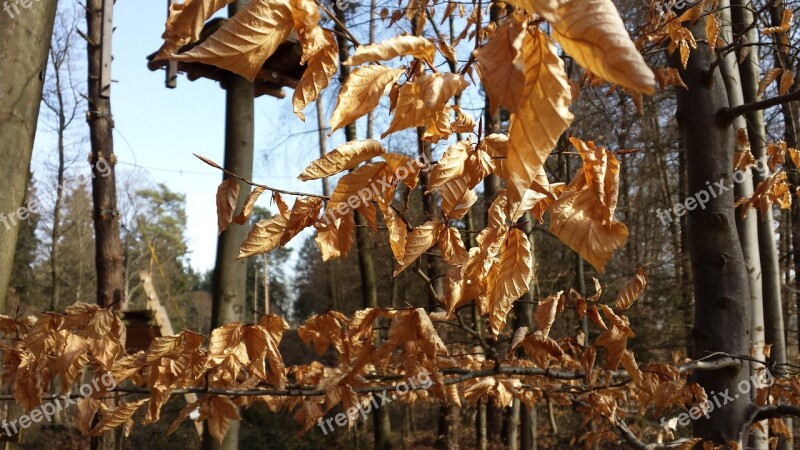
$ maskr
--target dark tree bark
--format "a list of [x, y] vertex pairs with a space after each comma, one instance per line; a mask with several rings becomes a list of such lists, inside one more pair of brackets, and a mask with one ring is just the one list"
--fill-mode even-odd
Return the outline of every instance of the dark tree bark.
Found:
[[[247, 237], [248, 229], [246, 225], [231, 224], [218, 238], [216, 259], [212, 282], [212, 304], [211, 325], [212, 329], [228, 323], [243, 320], [247, 293], [247, 259], [237, 260], [241, 244]], [[226, 90], [225, 147], [224, 168], [245, 178], [252, 179], [253, 167], [254, 137], [254, 101], [255, 95], [253, 83], [237, 75], [229, 74], [223, 86]], [[202, 446], [203, 450], [234, 450], [238, 448], [240, 422], [233, 420], [221, 445], [208, 432], [208, 427], [204, 428]], [[233, 17], [249, 0], [236, 0], [228, 6], [228, 16]], [[237, 209], [242, 206], [251, 187], [241, 182]]]
[[[377, 283], [374, 266], [374, 260], [372, 252], [368, 247], [367, 224], [365, 218], [354, 210], [356, 224], [355, 241], [361, 282], [362, 300], [364, 308], [373, 308], [378, 307], [377, 292]], [[391, 426], [388, 407], [376, 409], [373, 415], [373, 434], [375, 450], [388, 450], [393, 447], [391, 436]], [[349, 54], [349, 44], [343, 35], [343, 31], [337, 24], [337, 41], [339, 48], [340, 62], [346, 61]], [[344, 128], [347, 142], [357, 140], [357, 131], [355, 121]], [[350, 73], [350, 67], [340, 63], [340, 80], [343, 85]], [[336, 15], [341, 23], [345, 23], [344, 11], [336, 7]]]
[[38, 118], [47, 63], [47, 59], [56, 11], [56, 1], [33, 2], [28, 9], [19, 8], [15, 14], [0, 10], [0, 81], [0, 138], [4, 144], [0, 146], [0, 177], [3, 186], [0, 198], [0, 269], [0, 312], [5, 312], [7, 293], [12, 269], [20, 218], [17, 214], [25, 194]]
[[[688, 246], [694, 279], [704, 281], [695, 285], [695, 317], [693, 329], [693, 358], [705, 357], [716, 352], [738, 355], [749, 355], [750, 314], [748, 278], [735, 224], [732, 189], [717, 193], [714, 183], [721, 180], [725, 187], [733, 187], [732, 175], [734, 140], [733, 130], [729, 123], [722, 123], [718, 118], [719, 111], [728, 106], [726, 90], [718, 68], [711, 68], [712, 56], [706, 46], [700, 46], [691, 52], [686, 70], [682, 68], [677, 51], [671, 56], [669, 64], [680, 69], [680, 75], [689, 89], [677, 89], [677, 119], [683, 142], [686, 148], [689, 195], [709, 189], [710, 184], [717, 195], [709, 201], [704, 209], [695, 209], [688, 213]], [[722, 409], [715, 409], [708, 419], [702, 417], [693, 423], [695, 436], [721, 443], [740, 440], [739, 434], [750, 404], [749, 396], [740, 396]], [[737, 393], [737, 383], [748, 378], [748, 366], [742, 367], [696, 372], [692, 376], [711, 396], [715, 393]], [[698, 39], [705, 39], [704, 20], [701, 19], [690, 29]]]

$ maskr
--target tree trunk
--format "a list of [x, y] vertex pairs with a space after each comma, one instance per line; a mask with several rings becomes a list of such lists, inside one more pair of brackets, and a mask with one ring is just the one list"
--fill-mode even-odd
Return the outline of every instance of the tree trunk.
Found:
[[[371, 250], [367, 248], [368, 238], [366, 229], [368, 225], [364, 217], [358, 212], [354, 211], [356, 227], [355, 234], [355, 243], [357, 252], [359, 269], [361, 280], [362, 300], [364, 308], [378, 308], [377, 293], [377, 283], [374, 266], [374, 260]], [[373, 414], [373, 434], [375, 450], [387, 450], [393, 447], [391, 439], [391, 426], [388, 406], [376, 410]], [[347, 60], [349, 53], [348, 43], [343, 36], [343, 32], [337, 24], [337, 38], [340, 55], [340, 62]], [[347, 142], [357, 140], [356, 124], [354, 122], [347, 125], [344, 130]], [[350, 73], [350, 67], [340, 63], [340, 80], [343, 85]], [[336, 14], [341, 24], [345, 22], [344, 12], [336, 7]], [[376, 335], [376, 345], [380, 343]]]
[[[717, 352], [735, 355], [749, 355], [750, 310], [747, 272], [735, 225], [733, 192], [728, 189], [711, 198], [704, 209], [695, 209], [688, 214], [688, 246], [694, 279], [704, 281], [695, 285], [695, 318], [693, 330], [693, 358], [704, 357]], [[676, 116], [687, 156], [688, 188], [689, 193], [699, 193], [715, 186], [711, 184], [721, 180], [725, 187], [733, 187], [732, 175], [734, 135], [729, 123], [720, 123], [717, 113], [728, 105], [724, 83], [719, 71], [711, 68], [712, 56], [707, 46], [701, 46], [691, 52], [686, 70], [682, 68], [678, 52], [670, 56], [670, 64], [678, 69], [688, 89], [678, 89]], [[694, 422], [694, 435], [722, 444], [731, 441], [740, 442], [739, 432], [750, 404], [749, 396], [741, 396], [726, 405], [724, 410], [718, 409]], [[725, 368], [715, 370], [694, 372], [693, 377], [708, 393], [737, 392], [737, 383], [748, 378], [748, 369]], [[690, 28], [697, 39], [705, 39], [704, 19], [700, 19]]]
[[[110, 73], [110, 67], [104, 67], [103, 53], [111, 47], [110, 34], [105, 33], [104, 21], [111, 18], [113, 3], [102, 0], [89, 0], [86, 4], [86, 11], [88, 46], [88, 117], [91, 147], [93, 214], [95, 230], [95, 259], [97, 278], [97, 304], [106, 307], [119, 309], [124, 301], [124, 283], [119, 218], [120, 214], [117, 207], [115, 168], [116, 162], [113, 146], [113, 120], [109, 95], [109, 86], [103, 84], [104, 79], [103, 72]], [[120, 431], [111, 431], [91, 440], [92, 449], [112, 450], [116, 447], [117, 439], [122, 437]], [[98, 167], [101, 161], [108, 166], [108, 171], [100, 171]], [[114, 408], [114, 398], [105, 402]]]
[[[216, 259], [212, 282], [212, 306], [211, 325], [212, 329], [231, 322], [243, 321], [247, 290], [247, 259], [237, 260], [241, 243], [246, 239], [248, 232], [247, 226], [232, 224], [218, 238]], [[226, 97], [225, 147], [224, 168], [245, 178], [252, 179], [253, 167], [254, 135], [254, 100], [255, 96], [253, 83], [237, 75], [230, 74], [225, 81]], [[240, 423], [233, 420], [221, 445], [211, 437], [205, 426], [202, 442], [202, 449], [234, 450], [238, 448], [238, 442]], [[228, 6], [228, 16], [232, 17], [247, 4], [248, 0], [236, 0]], [[240, 193], [236, 208], [241, 208], [251, 187], [240, 181]]]
[[0, 312], [5, 312], [7, 293], [12, 269], [20, 218], [17, 213], [23, 201], [25, 194], [47, 63], [47, 57], [56, 11], [56, 1], [32, 2], [29, 8], [10, 13], [0, 12], [0, 79], [0, 138], [4, 144], [0, 146], [0, 177], [4, 186], [0, 198], [0, 250]]
[[61, 215], [63, 202], [65, 161], [65, 136], [67, 124], [63, 94], [63, 86], [61, 78], [61, 64], [55, 60], [57, 56], [53, 54], [53, 65], [56, 82], [56, 104], [53, 112], [57, 114], [57, 130], [58, 134], [57, 145], [58, 159], [56, 197], [53, 213], [53, 223], [51, 233], [51, 253], [50, 257], [51, 281], [51, 297], [50, 310], [54, 312], [60, 303], [59, 246], [59, 239], [61, 235]]
[[[759, 308], [761, 313], [761, 323], [757, 324], [757, 309], [753, 310], [753, 336], [754, 352], [752, 356], [757, 359], [764, 358], [763, 344], [771, 345], [770, 360], [782, 367], [787, 361], [782, 299], [781, 294], [781, 280], [775, 236], [772, 208], [768, 208], [765, 215], [758, 217], [757, 227], [758, 243], [761, 264], [763, 307]], [[758, 51], [748, 51], [739, 67], [744, 103], [751, 103], [759, 100], [758, 87], [760, 76], [760, 64]], [[765, 141], [766, 134], [763, 111], [759, 110], [746, 114], [747, 129], [752, 152], [756, 160], [766, 156]], [[733, 30], [739, 34], [744, 33], [749, 42], [754, 42], [757, 38], [755, 29], [747, 27], [755, 20], [750, 8], [754, 7], [749, 0], [732, 0], [731, 14], [733, 21]], [[769, 174], [767, 167], [764, 172], [752, 171], [754, 183], [762, 183]], [[787, 427], [791, 429], [791, 419], [786, 419]], [[766, 435], [760, 447], [766, 448]], [[756, 216], [757, 211], [751, 211], [752, 216]], [[757, 329], [759, 325], [764, 326], [763, 330]], [[763, 341], [757, 342], [757, 337]], [[779, 369], [776, 374], [783, 372]]]
[[[751, 356], [758, 360], [764, 360], [764, 321], [761, 258], [759, 248], [756, 211], [749, 211], [746, 217], [743, 217], [743, 208], [736, 208], [735, 215], [737, 229], [747, 271], [751, 310], [751, 333], [750, 340]], [[726, 87], [730, 107], [741, 106], [744, 102], [742, 82], [736, 53], [729, 52], [723, 57], [720, 67]], [[733, 42], [732, 23], [729, 0], [721, 0], [720, 5], [720, 36], [724, 42]], [[754, 194], [752, 169], [736, 169], [743, 175], [741, 181], [735, 181], [734, 194], [736, 198], [749, 198]], [[758, 429], [754, 429], [748, 440], [748, 447], [757, 450], [766, 450], [768, 446], [767, 434]], [[736, 131], [749, 129], [745, 118], [740, 116], [733, 119], [732, 126]], [[736, 152], [744, 150], [737, 139]], [[751, 366], [751, 375], [760, 367]], [[761, 425], [767, 427], [766, 420]], [[757, 394], [751, 393], [752, 398]], [[750, 139], [755, 138], [750, 134]]]

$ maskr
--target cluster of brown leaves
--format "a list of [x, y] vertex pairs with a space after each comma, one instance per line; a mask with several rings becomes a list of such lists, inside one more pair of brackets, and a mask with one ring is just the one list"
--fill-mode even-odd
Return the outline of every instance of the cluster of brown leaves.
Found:
[[[585, 371], [585, 382], [594, 384], [604, 370], [594, 368], [599, 349], [605, 352], [605, 370], [615, 370], [621, 361], [639, 386], [645, 381], [625, 343], [632, 335], [626, 317], [613, 312], [627, 310], [644, 289], [646, 282], [642, 271], [620, 293], [614, 307], [599, 303], [600, 291], [586, 300], [573, 291], [569, 296], [560, 293], [540, 301], [535, 314], [538, 330], [519, 329], [515, 331], [510, 353], [497, 359], [487, 359], [480, 351], [451, 353], [439, 334], [436, 324], [447, 320], [448, 314], [415, 309], [392, 310], [366, 309], [349, 318], [335, 311], [310, 318], [298, 330], [299, 337], [320, 354], [332, 347], [338, 355], [338, 365], [328, 368], [316, 362], [303, 366], [285, 367], [278, 347], [288, 324], [278, 316], [264, 315], [257, 324], [230, 323], [212, 331], [209, 338], [190, 331], [154, 339], [147, 349], [129, 355], [125, 350], [126, 328], [115, 312], [80, 302], [67, 308], [63, 314], [52, 313], [20, 318], [0, 316], [0, 331], [10, 344], [4, 346], [2, 381], [12, 384], [15, 399], [27, 410], [37, 407], [55, 379], [60, 381], [60, 392], [67, 393], [90, 372], [93, 376], [111, 375], [119, 389], [144, 388], [150, 395], [109, 409], [100, 399], [109, 396], [109, 388], [101, 388], [78, 402], [79, 427], [84, 433], [97, 434], [123, 425], [130, 432], [135, 412], [144, 407], [144, 424], [159, 420], [162, 407], [178, 390], [191, 389], [203, 395], [185, 407], [170, 427], [171, 433], [194, 411], [198, 421], [207, 421], [211, 435], [222, 440], [232, 420], [239, 420], [238, 407], [263, 402], [274, 410], [294, 411], [296, 418], [307, 430], [338, 404], [348, 408], [370, 399], [361, 389], [375, 386], [375, 375], [382, 379], [428, 373], [433, 384], [426, 390], [413, 391], [404, 396], [403, 401], [434, 398], [459, 404], [463, 401], [473, 402], [482, 396], [493, 396], [506, 407], [514, 397], [530, 405], [542, 396], [543, 389], [557, 391], [562, 382], [539, 374], [527, 376], [497, 375], [473, 379], [459, 376], [468, 370], [480, 371], [494, 366]], [[549, 335], [558, 314], [569, 304], [588, 316], [605, 330], [595, 344], [587, 347], [580, 336], [556, 340]], [[376, 345], [376, 320], [390, 323], [381, 345]], [[502, 245], [520, 245], [524, 239], [511, 231]], [[581, 398], [554, 392], [551, 397], [568, 404]], [[514, 350], [523, 349], [527, 357], [521, 359]], [[102, 414], [98, 424], [91, 428], [97, 413]], [[663, 405], [675, 403], [669, 396]], [[601, 309], [609, 326], [600, 318]]]
[[733, 169], [743, 171], [750, 169], [754, 171], [760, 170], [764, 180], [759, 182], [755, 187], [755, 191], [751, 197], [737, 199], [736, 206], [741, 206], [741, 215], [746, 217], [751, 207], [760, 211], [760, 217], [764, 219], [768, 210], [774, 205], [778, 205], [782, 209], [790, 209], [793, 201], [793, 195], [787, 179], [786, 164], [786, 158], [788, 154], [794, 167], [800, 167], [800, 153], [796, 149], [787, 147], [786, 143], [782, 141], [769, 143], [766, 150], [766, 154], [763, 161], [757, 162], [753, 156], [745, 129], [738, 129], [737, 134], [737, 150]]

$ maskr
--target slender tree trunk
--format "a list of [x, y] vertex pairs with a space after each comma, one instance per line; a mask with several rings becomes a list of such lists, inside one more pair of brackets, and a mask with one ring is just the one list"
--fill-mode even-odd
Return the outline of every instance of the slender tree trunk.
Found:
[[57, 128], [58, 136], [57, 143], [58, 159], [57, 178], [56, 197], [53, 214], [53, 223], [51, 233], [51, 252], [50, 256], [51, 282], [51, 297], [50, 310], [55, 311], [60, 302], [60, 277], [59, 273], [60, 253], [59, 241], [61, 234], [61, 216], [63, 201], [64, 189], [65, 153], [65, 136], [67, 124], [61, 76], [61, 64], [56, 59], [56, 55], [52, 54], [52, 59], [56, 84], [56, 99], [55, 112], [57, 116]]
[[[355, 244], [357, 248], [358, 263], [361, 280], [362, 299], [364, 308], [378, 308], [377, 291], [377, 283], [374, 266], [374, 261], [371, 249], [368, 248], [367, 223], [364, 217], [354, 210], [356, 227], [355, 234]], [[373, 419], [374, 450], [387, 450], [392, 448], [391, 433], [391, 426], [388, 407], [376, 409]], [[346, 61], [349, 54], [349, 47], [340, 30], [337, 36], [340, 54], [340, 62]], [[356, 123], [351, 123], [345, 127], [345, 134], [347, 142], [357, 140]], [[350, 67], [340, 63], [340, 80], [343, 85], [350, 73]], [[345, 23], [344, 12], [336, 7], [336, 15], [341, 22]]]
[[[737, 228], [747, 270], [751, 310], [751, 335], [750, 339], [751, 355], [758, 360], [764, 360], [764, 346], [765, 342], [764, 325], [764, 298], [763, 294], [761, 261], [756, 211], [750, 211], [745, 218], [741, 207], [735, 211]], [[745, 104], [741, 77], [736, 53], [730, 52], [723, 57], [720, 67], [726, 87], [730, 108]], [[719, 13], [720, 27], [720, 36], [725, 43], [733, 42], [732, 18], [729, 0], [721, 0]], [[735, 181], [734, 194], [737, 198], [749, 198], [754, 194], [752, 169], [738, 169], [738, 172], [744, 174], [741, 181]], [[755, 428], [749, 438], [748, 447], [757, 450], [765, 450], [769, 447], [767, 434]], [[735, 131], [748, 130], [748, 124], [744, 117], [739, 116], [731, 123]], [[744, 151], [737, 142], [736, 151]], [[751, 366], [751, 374], [760, 367]], [[750, 140], [757, 138], [750, 134]], [[765, 421], [761, 424], [766, 427]]]
[[[332, 307], [333, 310], [340, 310], [340, 305], [338, 287], [338, 283], [336, 271], [338, 260], [323, 262], [325, 266], [329, 283], [329, 287]], [[315, 102], [316, 106], [319, 142], [319, 147], [320, 157], [323, 157], [327, 152], [327, 145], [325, 129], [324, 114], [322, 99], [318, 98]], [[321, 178], [323, 196], [329, 197], [330, 193], [330, 188], [328, 178], [325, 177]]]
[[[764, 344], [771, 345], [770, 360], [782, 367], [787, 361], [780, 274], [772, 210], [768, 208], [763, 216], [759, 217], [757, 224], [758, 245], [761, 263], [763, 307], [753, 309], [753, 357], [758, 359], [764, 358]], [[760, 64], [758, 51], [748, 51], [739, 67], [744, 103], [751, 103], [759, 100], [758, 87], [760, 76]], [[752, 152], [756, 160], [765, 157], [765, 141], [766, 135], [763, 111], [759, 110], [746, 114], [747, 129]], [[738, 33], [744, 33], [749, 42], [755, 42], [757, 38], [754, 28], [748, 28], [755, 18], [749, 8], [754, 7], [749, 0], [732, 0], [731, 14], [733, 21], [733, 30]], [[766, 167], [765, 172], [752, 171], [754, 184], [763, 182], [768, 175]], [[753, 433], [763, 439], [759, 448], [767, 448], [767, 435]], [[787, 427], [791, 430], [791, 421], [787, 419]], [[752, 216], [756, 216], [757, 211], [751, 211]], [[761, 323], [758, 316], [761, 312]], [[782, 374], [779, 370], [775, 375]]]
[[[122, 260], [122, 250], [117, 202], [115, 169], [116, 159], [114, 153], [112, 132], [114, 125], [108, 93], [109, 86], [104, 86], [102, 80], [104, 47], [112, 45], [104, 31], [104, 20], [113, 12], [106, 9], [107, 2], [103, 0], [88, 0], [86, 4], [87, 33], [88, 41], [88, 119], [90, 131], [91, 150], [93, 211], [95, 230], [95, 260], [97, 276], [97, 303], [104, 307], [120, 308], [124, 302], [124, 282]], [[115, 448], [121, 434], [117, 431], [107, 433], [91, 441], [92, 449], [110, 450]], [[97, 168], [101, 160], [108, 166], [108, 171], [103, 173]], [[114, 406], [114, 399], [106, 401], [109, 406]]]
[[[212, 329], [231, 322], [243, 321], [246, 304], [247, 276], [247, 259], [237, 260], [241, 243], [247, 238], [248, 226], [232, 224], [217, 239], [217, 252], [212, 283], [212, 308], [211, 325]], [[226, 96], [225, 149], [224, 168], [245, 178], [252, 178], [253, 168], [254, 136], [254, 101], [255, 95], [253, 83], [237, 75], [230, 74], [225, 81]], [[202, 446], [203, 450], [236, 450], [238, 446], [240, 422], [232, 421], [222, 444], [218, 443], [208, 432], [208, 427], [204, 428]], [[248, 0], [236, 0], [228, 6], [228, 16], [232, 17], [247, 4]], [[251, 186], [241, 183], [237, 208], [242, 206]]]
[[32, 2], [29, 8], [20, 8], [14, 13], [0, 12], [0, 79], [0, 138], [4, 144], [0, 146], [0, 177], [3, 186], [0, 198], [0, 275], [0, 312], [5, 312], [7, 295], [20, 221], [17, 212], [24, 199], [37, 124], [47, 63], [47, 57], [56, 11], [56, 1]]
[[[733, 193], [731, 189], [716, 193], [702, 209], [695, 209], [688, 214], [688, 246], [694, 279], [704, 281], [695, 285], [695, 316], [693, 332], [693, 358], [705, 357], [718, 352], [735, 355], [749, 355], [750, 310], [747, 272], [735, 225]], [[731, 126], [718, 120], [717, 113], [728, 105], [724, 83], [719, 71], [711, 68], [712, 56], [707, 46], [698, 46], [689, 56], [687, 69], [683, 69], [677, 51], [670, 58], [670, 64], [678, 69], [688, 89], [678, 89], [676, 116], [687, 156], [688, 192], [695, 193], [705, 191], [720, 179], [725, 187], [733, 187], [732, 175], [734, 136]], [[739, 434], [750, 404], [749, 396], [741, 396], [720, 409], [715, 409], [708, 418], [702, 417], [693, 423], [695, 436], [721, 443], [732, 441], [741, 443]], [[694, 372], [692, 379], [710, 393], [737, 392], [737, 384], [747, 379], [749, 372], [746, 368], [725, 368], [715, 370]], [[700, 19], [690, 28], [696, 39], [705, 39], [705, 19]]]

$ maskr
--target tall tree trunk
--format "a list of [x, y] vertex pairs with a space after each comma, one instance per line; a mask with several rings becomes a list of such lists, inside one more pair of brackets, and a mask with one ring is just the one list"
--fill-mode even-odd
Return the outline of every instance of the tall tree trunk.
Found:
[[[333, 260], [323, 263], [326, 268], [330, 293], [332, 310], [340, 310], [338, 282], [336, 271], [338, 260]], [[325, 129], [323, 102], [321, 98], [317, 98], [316, 103], [316, 108], [318, 129], [319, 141], [319, 149], [320, 157], [323, 157], [327, 152], [327, 145]], [[329, 178], [321, 177], [322, 188], [322, 192], [325, 197], [329, 197], [330, 193]]]
[[4, 144], [0, 146], [0, 175], [3, 185], [0, 201], [0, 249], [0, 312], [5, 312], [7, 293], [12, 269], [20, 218], [16, 214], [24, 199], [42, 95], [47, 59], [56, 11], [56, 1], [32, 2], [30, 8], [20, 9], [13, 13], [0, 12], [0, 81], [0, 138]]
[[[787, 363], [786, 347], [781, 290], [781, 280], [775, 236], [774, 221], [771, 208], [767, 208], [765, 215], [758, 217], [757, 227], [759, 254], [760, 254], [763, 307], [753, 309], [753, 358], [764, 359], [763, 343], [771, 345], [770, 360], [782, 367]], [[758, 51], [747, 51], [739, 67], [744, 103], [751, 103], [759, 100], [758, 87], [760, 76], [760, 64]], [[754, 20], [753, 12], [749, 8], [754, 8], [750, 0], [732, 0], [731, 14], [733, 21], [733, 30], [739, 34], [743, 33], [748, 42], [755, 42], [757, 38], [755, 29], [749, 26]], [[747, 129], [752, 153], [756, 160], [765, 157], [765, 142], [766, 134], [763, 111], [759, 110], [746, 114]], [[766, 167], [764, 172], [752, 171], [754, 184], [763, 182], [768, 175]], [[764, 438], [760, 448], [766, 448], [766, 436], [760, 436]], [[791, 430], [791, 419], [786, 419], [787, 427]], [[758, 323], [758, 312], [761, 312], [761, 324]], [[750, 211], [751, 215], [756, 216], [757, 211]], [[763, 326], [763, 330], [759, 330], [758, 325]], [[763, 337], [764, 342], [756, 342]]]
[[[113, 145], [113, 120], [109, 95], [110, 86], [103, 85], [103, 80], [110, 80], [110, 76], [103, 76], [103, 71], [110, 72], [111, 67], [102, 67], [108, 62], [103, 59], [104, 52], [111, 50], [110, 34], [104, 24], [112, 15], [113, 3], [103, 0], [87, 0], [86, 11], [88, 46], [88, 119], [90, 131], [91, 148], [93, 213], [95, 230], [95, 260], [97, 276], [97, 303], [104, 307], [120, 308], [125, 300], [124, 295], [124, 281], [122, 261], [122, 250], [117, 202], [115, 169], [116, 161]], [[92, 449], [112, 450], [116, 447], [117, 439], [122, 437], [117, 430], [92, 439], [91, 444]], [[103, 173], [97, 168], [101, 160], [108, 166], [108, 171]], [[115, 400], [111, 399], [106, 403], [113, 407]]]
[[[751, 310], [751, 318], [750, 355], [759, 360], [764, 360], [764, 300], [762, 284], [762, 272], [756, 211], [751, 211], [746, 217], [742, 216], [742, 208], [737, 208], [735, 215], [737, 228], [747, 270]], [[722, 59], [720, 67], [726, 87], [730, 107], [735, 107], [745, 103], [737, 56], [734, 52], [728, 52]], [[720, 0], [720, 36], [725, 43], [733, 43], [733, 23], [729, 0]], [[738, 198], [749, 198], [754, 194], [752, 169], [737, 169], [742, 176], [740, 181], [735, 180], [734, 195]], [[757, 450], [766, 450], [768, 446], [767, 434], [755, 428], [749, 438], [748, 447]], [[748, 130], [748, 124], [744, 117], [740, 116], [733, 119], [732, 127], [737, 131]], [[740, 143], [737, 138], [736, 151], [745, 151], [741, 147], [748, 143]], [[751, 365], [751, 374], [760, 368]], [[765, 420], [761, 425], [767, 427]], [[750, 140], [757, 137], [751, 135]]]
[[57, 61], [55, 53], [51, 53], [56, 85], [55, 91], [56, 101], [54, 112], [57, 116], [57, 131], [58, 135], [57, 144], [58, 159], [56, 197], [53, 213], [53, 223], [51, 233], [51, 252], [50, 257], [51, 293], [50, 310], [55, 311], [60, 302], [60, 282], [59, 267], [60, 263], [59, 252], [59, 241], [61, 234], [61, 217], [64, 191], [65, 151], [65, 137], [67, 122], [63, 92], [63, 86], [61, 76], [61, 64]]
[[[530, 450], [536, 450], [536, 408], [529, 409], [525, 406], [520, 404], [519, 400], [515, 398], [512, 407], [512, 419], [509, 423], [510, 427], [507, 439], [509, 444], [509, 449]], [[533, 318], [534, 286], [536, 282], [536, 274], [534, 273], [529, 289], [514, 306], [514, 328], [527, 327], [530, 331], [533, 327]], [[533, 266], [536, 267], [536, 255], [532, 233], [532, 219], [530, 213], [525, 213], [519, 221], [531, 245], [532, 254], [534, 259]]]
[[[355, 243], [357, 252], [359, 269], [361, 280], [362, 299], [364, 308], [378, 308], [377, 293], [377, 283], [374, 266], [374, 259], [371, 251], [368, 247], [367, 223], [364, 217], [354, 210], [356, 227], [355, 234]], [[373, 427], [374, 449], [379, 450], [387, 450], [392, 448], [391, 433], [391, 426], [388, 407], [376, 409], [373, 415]], [[349, 45], [343, 36], [343, 32], [337, 24], [337, 38], [340, 54], [340, 62], [344, 62], [348, 58], [349, 52]], [[345, 127], [345, 134], [347, 142], [357, 140], [356, 124], [353, 122]], [[350, 73], [349, 66], [340, 63], [340, 80], [343, 85]], [[341, 23], [345, 23], [344, 11], [336, 7], [336, 15]]]
[[[688, 246], [694, 279], [704, 281], [695, 285], [695, 315], [693, 333], [693, 358], [705, 357], [718, 352], [735, 355], [749, 355], [750, 310], [747, 272], [735, 225], [734, 196], [730, 189], [719, 193], [706, 204], [705, 209], [695, 209], [688, 214]], [[712, 56], [707, 46], [698, 46], [690, 55], [686, 69], [682, 68], [678, 51], [671, 55], [670, 64], [678, 69], [688, 89], [678, 89], [676, 117], [687, 156], [688, 192], [695, 193], [707, 190], [712, 183], [721, 180], [725, 187], [733, 187], [732, 177], [734, 134], [730, 124], [719, 122], [717, 113], [728, 105], [726, 91], [720, 72], [711, 66]], [[695, 436], [721, 443], [732, 441], [739, 442], [739, 432], [751, 403], [748, 396], [741, 396], [722, 408], [710, 412], [709, 418], [702, 417], [693, 423]], [[737, 384], [748, 379], [748, 369], [728, 368], [697, 372], [691, 377], [710, 393], [737, 392]], [[690, 28], [696, 39], [705, 39], [705, 19], [700, 19]]]
[[[211, 325], [212, 329], [231, 322], [243, 321], [246, 304], [247, 284], [247, 259], [237, 260], [241, 243], [246, 239], [248, 232], [247, 226], [232, 224], [218, 237], [216, 259], [212, 282], [212, 304]], [[226, 90], [225, 145], [224, 168], [245, 178], [252, 178], [253, 168], [254, 136], [254, 104], [255, 92], [253, 83], [237, 75], [228, 74], [224, 87]], [[208, 433], [208, 427], [204, 428], [202, 446], [203, 450], [234, 450], [238, 448], [240, 422], [233, 420], [221, 445]], [[249, 0], [236, 0], [228, 6], [228, 16], [232, 17], [247, 4]], [[251, 187], [240, 181], [240, 193], [237, 204], [237, 208], [241, 207]]]

